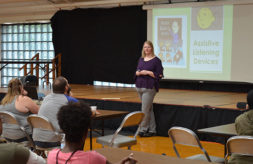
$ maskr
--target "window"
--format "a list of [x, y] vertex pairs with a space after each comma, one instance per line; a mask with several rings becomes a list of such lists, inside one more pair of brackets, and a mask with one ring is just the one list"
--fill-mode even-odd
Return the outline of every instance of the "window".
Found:
[[94, 80], [93, 85], [100, 86], [104, 86], [119, 87], [131, 87], [131, 88], [135, 87], [135, 84], [128, 84], [120, 83], [106, 82], [99, 81], [95, 81]]
[[[1, 25], [1, 60], [20, 59], [20, 60], [25, 59], [29, 59], [33, 57], [37, 53], [39, 53], [40, 59], [54, 59], [54, 50], [52, 40], [52, 31], [50, 23], [37, 23], [35, 24], [7, 24]], [[23, 64], [8, 64], [1, 72], [1, 86], [7, 86], [9, 81], [13, 78], [25, 76], [23, 70], [19, 71]], [[94, 85], [106, 86], [123, 87], [134, 87], [134, 84], [128, 84], [116, 83], [106, 82], [94, 81]], [[39, 75], [41, 78], [44, 74], [43, 68], [39, 73]], [[39, 83], [41, 85], [43, 81], [40, 78]], [[50, 81], [52, 84], [52, 77]]]
[[[39, 53], [40, 59], [54, 59], [54, 50], [52, 40], [52, 31], [50, 23], [37, 23], [35, 24], [9, 24], [1, 25], [1, 60], [16, 59], [29, 59], [33, 57], [37, 53]], [[8, 64], [1, 72], [1, 86], [7, 86], [10, 79], [17, 77], [22, 77], [24, 74], [23, 70], [19, 71], [23, 64]], [[41, 78], [45, 74], [42, 68], [39, 73]], [[39, 81], [40, 85], [42, 82], [40, 79]]]

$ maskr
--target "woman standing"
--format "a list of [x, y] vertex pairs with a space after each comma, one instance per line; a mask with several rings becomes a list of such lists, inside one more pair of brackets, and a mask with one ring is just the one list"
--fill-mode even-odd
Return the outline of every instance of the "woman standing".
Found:
[[138, 93], [142, 103], [142, 110], [145, 114], [145, 116], [141, 124], [140, 133], [139, 131], [139, 136], [144, 137], [150, 137], [155, 135], [156, 133], [156, 126], [154, 114], [153, 109], [153, 100], [156, 93], [158, 92], [159, 88], [159, 81], [163, 76], [163, 69], [162, 64], [160, 59], [155, 56], [154, 51], [153, 45], [151, 41], [146, 41], [143, 46], [141, 58], [139, 60], [136, 73], [136, 82], [135, 82], [137, 90]]
[[[0, 111], [6, 111], [11, 113], [15, 115], [18, 121], [25, 129], [28, 134], [32, 134], [32, 130], [27, 121], [27, 117], [32, 113], [37, 114], [39, 109], [39, 107], [36, 103], [32, 101], [32, 99], [26, 96], [25, 97], [26, 92], [23, 88], [23, 86], [21, 82], [18, 78], [13, 78], [15, 79], [10, 80], [8, 85], [8, 89], [7, 93], [1, 102], [0, 109]], [[26, 137], [25, 135], [17, 126], [9, 124], [3, 124], [3, 136], [8, 140], [15, 142], [22, 142], [28, 139]]]

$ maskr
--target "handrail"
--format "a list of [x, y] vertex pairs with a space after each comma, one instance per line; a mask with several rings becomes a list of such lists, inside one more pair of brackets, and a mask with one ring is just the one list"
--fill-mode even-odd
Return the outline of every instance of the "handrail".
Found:
[[[40, 79], [44, 79], [46, 80], [42, 83], [44, 84], [44, 82], [48, 85], [50, 84], [49, 80], [49, 76], [51, 72], [52, 74], [52, 78], [54, 81], [56, 77], [61, 76], [61, 53], [60, 53], [53, 59], [52, 59], [50, 63], [44, 63], [45, 74]], [[24, 76], [26, 76], [30, 74], [33, 75], [34, 73], [34, 69], [36, 72], [36, 76], [39, 80], [39, 71], [40, 66], [39, 57], [39, 53], [38, 53], [32, 57], [29, 61], [31, 61], [31, 63], [28, 63], [24, 64], [20, 69], [19, 67], [19, 71], [24, 70]], [[35, 68], [34, 66], [34, 62], [32, 61], [37, 61]], [[28, 65], [30, 64], [30, 70], [28, 73]], [[52, 64], [52, 68], [50, 70], [50, 64]], [[42, 66], [41, 68], [43, 68]], [[43, 86], [44, 88], [44, 85]]]
[[[24, 70], [24, 76], [27, 76], [29, 74], [33, 75], [34, 70], [33, 63], [27, 63], [25, 64], [20, 68], [19, 69], [20, 72], [23, 68]], [[35, 69], [37, 78], [39, 78], [39, 64], [36, 64]], [[35, 59], [37, 61], [39, 61], [39, 53], [37, 53], [30, 59], [31, 61]], [[30, 72], [27, 72], [27, 65], [30, 64]]]
[[[49, 75], [52, 71], [52, 77], [53, 81], [54, 81], [56, 77], [61, 76], [61, 53], [59, 53], [55, 58], [51, 60], [52, 62], [52, 68], [53, 69], [49, 70], [49, 64], [47, 64], [45, 65], [46, 71], [46, 72], [42, 78], [41, 76], [41, 79], [45, 79], [47, 81], [45, 81], [47, 85], [50, 84], [49, 81]], [[57, 74], [56, 72], [57, 69]], [[44, 85], [43, 86], [44, 88]]]

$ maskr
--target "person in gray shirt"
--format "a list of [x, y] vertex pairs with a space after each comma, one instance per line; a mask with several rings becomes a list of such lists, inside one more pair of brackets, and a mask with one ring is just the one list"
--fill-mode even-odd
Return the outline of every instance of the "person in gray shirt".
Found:
[[[67, 104], [69, 101], [69, 96], [67, 95], [67, 91], [68, 91], [70, 86], [69, 85], [67, 79], [61, 76], [57, 78], [56, 78], [53, 83], [53, 93], [51, 93], [45, 97], [40, 107], [40, 109], [38, 113], [39, 116], [43, 116], [49, 119], [53, 126], [57, 132], [61, 132], [57, 119], [57, 114], [59, 110], [62, 106]], [[36, 145], [45, 148], [60, 146], [61, 142], [61, 137], [58, 136], [54, 133], [50, 131], [35, 128], [33, 132], [33, 139]]]
[[[32, 130], [27, 121], [27, 117], [31, 114], [37, 114], [39, 109], [39, 106], [30, 98], [26, 96], [26, 91], [25, 91], [21, 82], [18, 78], [13, 78], [15, 79], [10, 80], [8, 86], [8, 90], [4, 98], [2, 99], [0, 107], [0, 111], [6, 111], [12, 113], [16, 118], [18, 122], [21, 126], [25, 128], [26, 133], [31, 134], [32, 134]], [[20, 129], [20, 127], [14, 124], [3, 123], [2, 128], [3, 128], [3, 132], [2, 136], [6, 139], [11, 142], [22, 142], [27, 140], [26, 134]]]

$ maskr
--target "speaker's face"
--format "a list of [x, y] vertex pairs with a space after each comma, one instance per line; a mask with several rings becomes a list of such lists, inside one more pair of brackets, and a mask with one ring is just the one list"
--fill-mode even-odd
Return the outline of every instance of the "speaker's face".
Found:
[[147, 55], [151, 55], [153, 50], [152, 49], [152, 48], [149, 44], [145, 43], [143, 47], [145, 55], [146, 54]]

